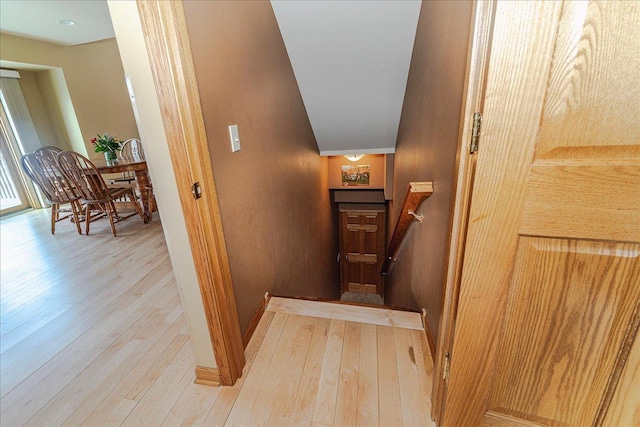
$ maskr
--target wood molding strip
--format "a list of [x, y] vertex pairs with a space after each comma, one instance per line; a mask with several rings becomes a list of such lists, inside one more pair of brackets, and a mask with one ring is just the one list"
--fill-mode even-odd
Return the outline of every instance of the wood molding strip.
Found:
[[[245, 360], [233, 288], [224, 239], [215, 185], [197, 84], [190, 48], [182, 2], [170, 2], [154, 0], [144, 0], [137, 3], [157, 94], [163, 115], [163, 122], [169, 146], [179, 194], [195, 265], [208, 326], [222, 385], [232, 385], [241, 375]], [[191, 187], [197, 181], [202, 189], [202, 197], [196, 200], [192, 197]]]
[[616, 363], [609, 379], [606, 390], [602, 397], [593, 426], [598, 427], [602, 426], [605, 422], [606, 416], [612, 401], [622, 374], [624, 370], [631, 351], [632, 347], [640, 329], [640, 298], [636, 304], [631, 320], [627, 328], [623, 341], [616, 358]]
[[514, 417], [502, 413], [496, 412], [490, 410], [485, 413], [483, 421], [483, 426], [492, 427], [547, 427], [547, 425], [532, 421]]
[[426, 309], [423, 308], [421, 312], [421, 318], [424, 330], [432, 360], [432, 364], [435, 362], [436, 354], [436, 347], [434, 338], [431, 326], [429, 320], [427, 316]]
[[483, 112], [485, 86], [490, 54], [490, 45], [496, 8], [496, 1], [473, 2], [472, 20], [470, 33], [465, 85], [460, 123], [456, 170], [454, 176], [455, 181], [452, 202], [452, 216], [449, 226], [449, 251], [446, 262], [443, 305], [437, 338], [436, 355], [434, 360], [435, 372], [433, 379], [431, 414], [437, 425], [441, 426], [446, 402], [447, 386], [442, 375], [446, 354], [452, 352], [455, 324], [464, 256], [470, 205], [477, 156], [470, 153], [469, 146], [472, 134], [474, 112]]
[[247, 329], [243, 335], [243, 345], [245, 349], [246, 349], [264, 313], [268, 303], [271, 298], [267, 291], [264, 297], [261, 301], [248, 326]]
[[369, 323], [377, 325], [398, 327], [402, 328], [418, 330], [423, 330], [420, 314], [412, 312], [391, 310], [384, 308], [375, 308], [362, 306], [342, 304], [334, 304], [330, 302], [323, 302], [286, 298], [272, 297], [267, 306], [266, 310], [270, 311], [332, 319], [333, 320], [338, 320]]
[[219, 371], [215, 368], [211, 368], [199, 366], [196, 366], [195, 372], [196, 376], [194, 383], [202, 385], [213, 386], [217, 387], [221, 385], [221, 380]]
[[399, 217], [396, 223], [395, 229], [386, 252], [386, 256], [380, 273], [384, 276], [388, 275], [390, 268], [391, 268], [409, 227], [415, 220], [414, 216], [408, 212], [416, 213], [421, 203], [433, 193], [433, 182], [411, 182]]

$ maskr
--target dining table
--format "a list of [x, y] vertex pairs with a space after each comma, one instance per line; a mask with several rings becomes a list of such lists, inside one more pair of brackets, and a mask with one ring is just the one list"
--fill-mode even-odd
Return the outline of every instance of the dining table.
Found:
[[134, 172], [136, 189], [140, 197], [139, 202], [142, 208], [143, 214], [143, 219], [144, 223], [150, 223], [152, 216], [150, 202], [152, 194], [152, 188], [150, 184], [147, 165], [146, 161], [142, 161], [128, 162], [118, 158], [117, 163], [107, 164], [106, 160], [100, 160], [94, 161], [95, 166], [101, 174], [109, 174], [129, 172]]

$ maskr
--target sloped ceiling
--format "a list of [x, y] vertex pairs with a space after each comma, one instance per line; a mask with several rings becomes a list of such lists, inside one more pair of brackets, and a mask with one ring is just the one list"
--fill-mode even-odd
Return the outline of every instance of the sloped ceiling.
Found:
[[[272, 4], [319, 148], [322, 155], [358, 153], [390, 153], [394, 151], [421, 2], [417, 0], [375, 0], [331, 1], [271, 0]], [[60, 1], [54, 0], [0, 0], [0, 30], [5, 33], [66, 45], [75, 45], [114, 37], [111, 21], [105, 0]], [[77, 22], [74, 26], [64, 26], [57, 23], [58, 19], [71, 19]]]
[[[39, 0], [18, 1], [14, 0], [0, 0], [0, 30], [4, 33], [68, 46], [87, 43], [115, 37], [107, 5], [105, 0], [73, 0], [69, 1]], [[61, 25], [57, 22], [64, 19], [76, 21], [76, 25], [70, 26]]]
[[271, 0], [276, 17], [321, 154], [328, 155], [355, 153], [390, 153], [394, 151], [420, 9], [421, 1], [307, 1]]

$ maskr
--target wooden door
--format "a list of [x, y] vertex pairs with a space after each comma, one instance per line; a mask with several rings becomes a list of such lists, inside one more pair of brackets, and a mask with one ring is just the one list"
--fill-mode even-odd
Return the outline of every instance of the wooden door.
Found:
[[502, 2], [497, 2], [484, 106], [484, 117], [471, 204], [444, 420], [444, 426], [535, 426], [635, 426], [640, 425], [639, 347], [637, 337], [640, 315], [640, 2]]
[[364, 210], [360, 208], [340, 208], [341, 280], [341, 286], [342, 292], [348, 292], [370, 293], [383, 295], [383, 279], [380, 272], [384, 256], [385, 235], [384, 231], [385, 221], [385, 206]]

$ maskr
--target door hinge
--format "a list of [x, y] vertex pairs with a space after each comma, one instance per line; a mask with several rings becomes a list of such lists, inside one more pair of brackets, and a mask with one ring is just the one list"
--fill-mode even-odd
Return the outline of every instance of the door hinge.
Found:
[[449, 352], [446, 352], [444, 356], [443, 367], [443, 372], [442, 377], [446, 384], [448, 382], [450, 374], [450, 361], [451, 357]]
[[482, 114], [479, 112], [475, 112], [473, 116], [473, 123], [471, 141], [470, 149], [470, 153], [473, 154], [477, 152], [478, 148], [478, 142], [480, 131], [482, 120]]
[[202, 192], [199, 182], [195, 182], [194, 184], [193, 182], [191, 189], [193, 197], [197, 200], [198, 199], [202, 196]]

